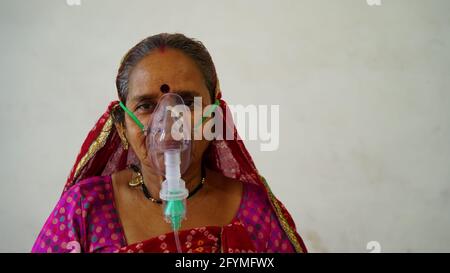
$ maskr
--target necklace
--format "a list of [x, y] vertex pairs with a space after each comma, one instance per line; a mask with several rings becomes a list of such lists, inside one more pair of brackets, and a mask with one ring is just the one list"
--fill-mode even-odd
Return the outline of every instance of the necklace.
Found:
[[[128, 182], [129, 186], [134, 187], [141, 186], [143, 192], [146, 198], [153, 202], [154, 203], [158, 204], [162, 204], [162, 201], [154, 198], [151, 195], [143, 180], [143, 177], [138, 166], [132, 164], [128, 166], [137, 175]], [[188, 199], [191, 197], [201, 189], [205, 181], [204, 169], [202, 165], [201, 172], [201, 177], [202, 177], [200, 182], [189, 194], [187, 198]]]

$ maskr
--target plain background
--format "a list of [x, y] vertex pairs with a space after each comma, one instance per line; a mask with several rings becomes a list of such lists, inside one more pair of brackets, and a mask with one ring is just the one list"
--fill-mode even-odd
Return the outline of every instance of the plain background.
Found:
[[267, 179], [273, 190], [290, 211], [306, 244], [312, 252], [368, 252], [366, 246], [369, 241], [378, 241], [382, 252], [450, 251], [450, 78], [450, 0], [382, 0], [380, 6], [369, 6], [365, 0], [253, 1], [132, 1], [81, 0], [80, 6], [70, 6], [63, 0], [0, 0], [0, 9], [1, 158], [0, 165], [0, 252], [28, 252], [44, 222], [59, 198], [65, 181], [85, 136], [111, 100], [116, 99], [115, 78], [119, 62], [126, 51], [143, 38], [162, 32], [180, 32], [203, 42], [211, 53], [218, 71], [224, 98], [230, 104], [280, 104], [280, 145], [277, 151], [261, 152], [257, 141], [246, 142], [259, 170]]

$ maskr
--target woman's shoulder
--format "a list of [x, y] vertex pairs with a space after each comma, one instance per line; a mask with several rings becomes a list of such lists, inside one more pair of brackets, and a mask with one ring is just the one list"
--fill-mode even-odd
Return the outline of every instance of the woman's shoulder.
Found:
[[246, 183], [245, 189], [246, 193], [243, 202], [243, 207], [256, 212], [260, 214], [265, 214], [272, 219], [278, 219], [281, 213], [287, 220], [291, 224], [295, 227], [295, 225], [290, 214], [284, 205], [272, 191], [267, 184], [263, 183], [257, 185], [253, 183]]
[[52, 212], [46, 221], [32, 249], [33, 252], [66, 252], [70, 251], [75, 252], [93, 252], [98, 248], [104, 248], [111, 247], [118, 248], [122, 243], [121, 231], [117, 215], [114, 208], [111, 181], [111, 176], [96, 176], [84, 179], [73, 185], [65, 191]]
[[84, 196], [89, 195], [90, 192], [96, 191], [98, 192], [111, 190], [111, 176], [109, 175], [105, 175], [103, 176], [94, 176], [83, 179], [78, 182], [70, 187], [65, 193], [66, 194], [80, 193], [80, 196]]
[[100, 205], [104, 203], [109, 203], [112, 197], [112, 182], [110, 174], [105, 176], [95, 176], [83, 179], [78, 182], [70, 187], [62, 196], [61, 201], [75, 202], [79, 203], [83, 203], [84, 209], [92, 205]]
[[270, 204], [267, 192], [264, 186], [255, 184], [250, 182], [246, 182], [245, 184], [244, 182], [245, 191], [245, 195], [244, 195], [246, 199], [245, 201], [250, 202], [250, 204], [257, 204], [257, 206], [261, 207], [265, 207], [270, 205]]

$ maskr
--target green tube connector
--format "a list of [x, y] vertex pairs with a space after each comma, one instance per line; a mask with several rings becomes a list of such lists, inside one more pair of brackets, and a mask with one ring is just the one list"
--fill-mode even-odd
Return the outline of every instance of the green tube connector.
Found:
[[164, 210], [164, 214], [167, 219], [170, 219], [171, 226], [174, 231], [178, 231], [180, 229], [181, 225], [181, 221], [184, 219], [186, 210], [185, 205], [183, 200], [169, 200], [171, 201], [166, 201], [166, 206]]

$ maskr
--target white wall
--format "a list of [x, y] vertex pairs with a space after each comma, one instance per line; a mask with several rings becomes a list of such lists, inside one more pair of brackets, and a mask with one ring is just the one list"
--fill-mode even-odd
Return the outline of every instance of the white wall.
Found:
[[30, 250], [36, 236], [57, 200], [84, 137], [110, 101], [116, 98], [114, 80], [119, 61], [127, 49], [146, 36], [162, 32], [181, 32], [204, 42], [216, 63], [225, 100], [232, 104], [280, 104], [280, 150], [261, 153], [258, 142], [247, 142], [261, 173], [266, 176], [274, 191], [291, 212], [310, 250], [316, 252], [367, 252], [366, 243], [376, 239], [384, 251], [450, 251], [450, 130], [450, 81], [448, 75], [450, 67], [450, 1], [382, 0], [382, 6], [368, 6], [366, 0], [252, 1], [128, 1], [81, 0], [81, 6], [68, 6], [65, 0], [0, 0], [0, 11], [1, 156], [0, 163], [0, 251], [25, 252]]

